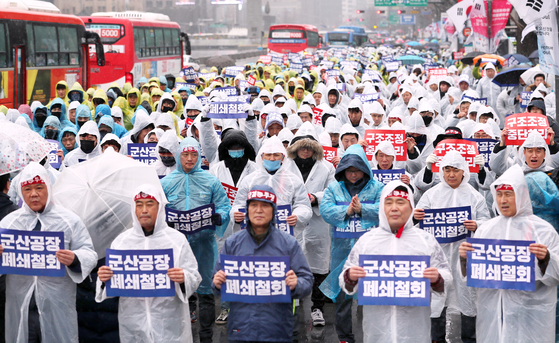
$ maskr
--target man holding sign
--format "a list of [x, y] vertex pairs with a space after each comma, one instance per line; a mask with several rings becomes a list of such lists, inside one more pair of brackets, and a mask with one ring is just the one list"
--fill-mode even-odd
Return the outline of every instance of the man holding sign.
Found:
[[[6, 342], [78, 342], [78, 333], [76, 303], [76, 284], [82, 282], [90, 273], [97, 264], [97, 257], [88, 231], [79, 217], [72, 212], [55, 204], [52, 200], [52, 187], [48, 172], [38, 163], [32, 162], [20, 173], [19, 184], [15, 185], [24, 202], [23, 207], [5, 217], [0, 223], [0, 228], [22, 231], [21, 237], [28, 232], [62, 232], [64, 242], [60, 242], [64, 248], [56, 251], [56, 258], [64, 271], [64, 277], [36, 276], [48, 269], [44, 262], [39, 264], [41, 256], [23, 262], [21, 267], [31, 269], [27, 275], [8, 274], [6, 281]], [[41, 249], [36, 251], [44, 251], [45, 247], [40, 240], [41, 236], [36, 236], [29, 248], [29, 238], [15, 243], [20, 250], [27, 245], [26, 250]], [[2, 244], [0, 252], [5, 255], [2, 259], [2, 267], [5, 267], [9, 256], [8, 247], [15, 244], [2, 234]], [[46, 250], [50, 250], [47, 245]]]
[[[173, 249], [174, 267], [162, 272], [174, 283], [175, 295], [171, 297], [155, 297], [160, 284], [157, 276], [155, 281], [147, 281], [152, 274], [142, 275], [140, 282], [142, 289], [153, 289], [154, 294], [152, 298], [146, 297], [139, 297], [130, 290], [130, 296], [121, 296], [119, 300], [119, 333], [121, 342], [136, 342], [143, 341], [162, 342], [192, 342], [191, 323], [190, 325], [188, 298], [197, 288], [201, 280], [196, 260], [185, 236], [176, 230], [169, 227], [165, 221], [165, 206], [167, 202], [165, 197], [161, 190], [151, 185], [142, 185], [134, 193], [132, 209], [133, 227], [117, 236], [111, 245], [111, 249], [122, 250], [144, 250], [149, 257], [150, 250], [163, 249]], [[100, 266], [98, 273], [96, 301], [101, 302], [107, 298], [107, 287], [116, 287], [113, 270], [108, 266]], [[149, 271], [153, 269], [152, 261], [140, 255], [139, 270]]]
[[[536, 241], [529, 245], [529, 252], [538, 259], [531, 268], [535, 268], [535, 282], [534, 291], [509, 290], [512, 285], [507, 287], [477, 288], [477, 328], [476, 332], [478, 342], [528, 342], [532, 341], [555, 342], [555, 332], [557, 289], [559, 282], [559, 236], [551, 225], [533, 214], [528, 188], [521, 167], [514, 165], [491, 185], [491, 190], [499, 215], [480, 226], [475, 234], [475, 239], [492, 240]], [[511, 284], [520, 283], [521, 269], [519, 265], [501, 269], [498, 275], [490, 271], [491, 264], [484, 264], [487, 268], [476, 276], [488, 280], [492, 279], [496, 283], [505, 283], [507, 276], [513, 271]], [[515, 252], [519, 250], [513, 244], [494, 250], [478, 251], [488, 255], [486, 262], [499, 261], [520, 261]], [[462, 242], [459, 249], [463, 276], [467, 276], [469, 284], [474, 275], [471, 269], [466, 270], [466, 261], [471, 262], [471, 257], [478, 252], [471, 243]], [[514, 267], [518, 268], [514, 273]]]
[[[311, 293], [313, 279], [311, 271], [301, 248], [294, 237], [276, 228], [275, 223], [277, 204], [277, 197], [272, 188], [265, 185], [253, 185], [247, 195], [245, 206], [247, 210], [247, 228], [238, 232], [226, 240], [221, 254], [231, 256], [259, 257], [284, 256], [289, 257], [290, 270], [285, 273], [285, 286], [290, 289], [291, 298], [300, 299], [305, 297]], [[246, 293], [253, 294], [251, 298], [231, 302], [227, 333], [230, 343], [247, 341], [252, 342], [262, 341], [277, 342], [291, 342], [293, 327], [293, 305], [290, 299], [286, 302], [268, 302], [258, 298], [260, 293], [265, 298], [265, 292], [256, 293], [261, 289], [257, 286], [253, 293], [249, 288]], [[228, 282], [228, 270], [233, 272], [232, 268], [227, 268], [218, 261], [214, 269], [213, 288], [218, 295], [220, 290], [223, 299], [227, 294], [239, 295], [232, 282]], [[271, 262], [256, 263], [255, 274], [270, 273], [265, 266], [274, 264]], [[241, 265], [240, 274], [251, 274], [247, 269], [243, 270]], [[244, 280], [245, 284], [251, 285], [250, 280]], [[273, 288], [268, 293], [273, 296]], [[267, 281], [261, 281], [265, 286]]]
[[[363, 307], [363, 343], [381, 342], [431, 342], [430, 307], [425, 305], [412, 307], [407, 304], [419, 296], [428, 299], [430, 293], [444, 294], [447, 285], [452, 284], [452, 276], [445, 254], [433, 236], [413, 226], [413, 194], [410, 188], [400, 181], [393, 181], [382, 189], [379, 214], [380, 220], [379, 227], [363, 235], [352, 249], [339, 277], [339, 284], [347, 294], [352, 295], [359, 291], [361, 301], [366, 299], [369, 304], [377, 301], [379, 305]], [[364, 289], [359, 279], [371, 277], [372, 268], [363, 268], [359, 257], [364, 255], [379, 257], [386, 255], [402, 262], [380, 264], [380, 274], [400, 277], [401, 280], [382, 282], [377, 291]], [[429, 285], [413, 296], [412, 291], [420, 284], [412, 282], [410, 287], [406, 289], [404, 279], [418, 270], [413, 257], [426, 256], [430, 266], [421, 271], [423, 278], [428, 279]], [[402, 305], [390, 306], [380, 302], [397, 304], [401, 301]]]

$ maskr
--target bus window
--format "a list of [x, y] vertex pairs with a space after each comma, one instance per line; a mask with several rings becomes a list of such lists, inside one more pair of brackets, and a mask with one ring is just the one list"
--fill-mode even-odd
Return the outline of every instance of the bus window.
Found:
[[27, 47], [26, 56], [26, 66], [29, 67], [34, 67], [35, 65], [35, 48], [33, 30], [32, 24], [26, 24], [26, 32], [27, 38], [26, 49]]
[[153, 29], [145, 29], [146, 45], [148, 53], [146, 56], [156, 56], [155, 49], [155, 30]]
[[77, 37], [78, 37], [76, 28], [66, 27], [58, 27], [58, 31], [60, 51], [60, 55], [59, 59], [60, 65], [79, 65], [79, 54]]
[[144, 57], [146, 54], [146, 41], [144, 33], [144, 29], [140, 28], [134, 28], [134, 41], [136, 53], [138, 57]]
[[164, 33], [165, 49], [165, 55], [172, 55], [173, 53], [173, 45], [172, 38], [171, 29], [163, 29]]
[[307, 31], [307, 46], [310, 47], [317, 47], [319, 43], [318, 33], [313, 31], [309, 31], [311, 30]]
[[163, 30], [161, 29], [156, 29], [155, 32], [155, 46], [157, 46], [156, 51], [156, 55], [160, 56], [165, 54], [164, 51], [164, 45]]
[[0, 68], [5, 68], [9, 66], [8, 42], [9, 36], [6, 27], [4, 23], [0, 24]]
[[179, 30], [175, 29], [173, 29], [171, 30], [172, 36], [172, 41], [174, 49], [174, 50], [173, 54], [178, 55], [180, 54], [180, 45]]
[[34, 32], [36, 48], [36, 62], [37, 66], [43, 66], [47, 65], [49, 66], [58, 65], [58, 43], [56, 29], [54, 26], [38, 25], [34, 25]]

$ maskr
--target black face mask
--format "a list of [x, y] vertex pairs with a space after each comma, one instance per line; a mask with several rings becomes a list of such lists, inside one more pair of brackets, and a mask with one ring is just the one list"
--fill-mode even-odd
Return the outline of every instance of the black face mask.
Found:
[[84, 121], [76, 121], [78, 122], [78, 126], [81, 128], [87, 121], [88, 120]]
[[264, 105], [266, 105], [270, 103], [270, 101], [263, 101]]
[[58, 136], [58, 130], [50, 129], [46, 129], [45, 132], [45, 139], [47, 139], [56, 140]]
[[162, 113], [165, 113], [173, 110], [173, 107], [171, 106], [167, 106], [163, 105], [161, 109]]
[[43, 114], [35, 114], [35, 119], [40, 129], [43, 125], [46, 119], [46, 116]]
[[433, 119], [433, 117], [427, 116], [423, 116], [422, 118], [424, 122], [427, 127], [429, 126]]
[[51, 112], [51, 114], [58, 118], [60, 121], [61, 116], [61, 112]]
[[289, 93], [292, 94], [294, 93], [295, 87], [296, 86], [288, 86]]
[[183, 99], [181, 99], [182, 101], [183, 106], [185, 106], [187, 101], [187, 98]]
[[172, 156], [160, 156], [162, 163], [167, 167], [171, 167], [175, 165], [176, 163], [176, 161], [174, 157]]
[[80, 140], [80, 147], [83, 152], [87, 154], [91, 153], [94, 149], [95, 147], [95, 143], [94, 141], [86, 140]]

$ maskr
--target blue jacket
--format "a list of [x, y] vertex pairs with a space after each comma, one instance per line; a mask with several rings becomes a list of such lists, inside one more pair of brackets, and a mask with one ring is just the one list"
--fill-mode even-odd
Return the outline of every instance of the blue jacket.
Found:
[[[227, 330], [229, 340], [288, 342], [292, 342], [293, 320], [293, 303], [263, 303], [253, 304], [237, 302], [231, 302]], [[294, 237], [277, 229], [270, 224], [269, 233], [259, 245], [251, 236], [248, 229], [239, 231], [227, 239], [221, 252], [223, 254], [237, 256], [290, 256], [290, 266], [297, 276], [297, 285], [291, 293], [292, 297], [298, 299], [308, 296], [311, 292], [314, 278], [301, 248]], [[221, 267], [219, 259], [215, 266], [214, 275]], [[216, 296], [219, 292], [212, 283]]]
[[[201, 294], [211, 294], [212, 272], [218, 255], [215, 234], [222, 237], [229, 222], [229, 212], [231, 208], [230, 202], [220, 181], [213, 175], [206, 171], [201, 169], [201, 156], [199, 143], [195, 139], [188, 137], [181, 142], [175, 156], [177, 168], [161, 180], [162, 187], [169, 202], [168, 207], [179, 210], [184, 211], [208, 204], [215, 203], [215, 212], [221, 216], [222, 225], [216, 227], [216, 231], [204, 230], [194, 234], [186, 235], [198, 263], [198, 270], [202, 277], [202, 281], [197, 291]], [[198, 160], [191, 172], [185, 173], [180, 162], [180, 154], [185, 147], [194, 147], [198, 153]]]
[[[343, 180], [344, 170], [350, 167], [356, 167], [365, 173], [365, 181], [369, 179], [364, 186], [358, 193], [358, 197], [361, 203], [361, 224], [363, 228], [370, 228], [379, 226], [379, 211], [380, 197], [384, 184], [374, 179], [364, 151], [360, 145], [356, 144], [349, 147], [344, 154], [336, 170], [336, 181], [329, 184], [325, 191], [320, 206], [320, 214], [327, 223], [331, 225], [331, 233], [337, 227], [345, 228], [349, 223], [347, 215], [348, 205], [342, 203], [351, 203], [352, 197]], [[336, 238], [331, 234], [331, 247], [330, 274], [320, 287], [324, 294], [334, 300], [341, 290], [338, 279], [347, 258], [357, 238]]]
[[555, 184], [549, 176], [542, 172], [532, 172], [525, 175], [525, 178], [527, 183], [533, 210], [533, 214], [545, 220], [549, 223], [559, 232], [559, 190]]
[[54, 105], [58, 104], [61, 105], [61, 115], [60, 119], [61, 127], [63, 128], [71, 126], [74, 126], [74, 124], [70, 122], [67, 118], [67, 111], [65, 103], [61, 98], [56, 98], [51, 102], [49, 110], [50, 111]]

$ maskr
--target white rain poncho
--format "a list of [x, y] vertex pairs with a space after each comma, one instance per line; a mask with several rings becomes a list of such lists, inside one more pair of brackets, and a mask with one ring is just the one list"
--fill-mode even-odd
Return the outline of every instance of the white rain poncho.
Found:
[[[297, 223], [294, 229], [294, 236], [299, 238], [312, 216], [312, 212], [309, 198], [306, 192], [300, 192], [305, 188], [301, 176], [293, 173], [289, 164], [293, 162], [287, 158], [287, 153], [282, 143], [276, 135], [264, 141], [264, 142], [256, 157], [256, 171], [245, 177], [239, 185], [237, 195], [231, 210], [231, 218], [234, 218], [233, 214], [246, 206], [246, 200], [248, 192], [254, 185], [268, 185], [274, 190], [277, 196], [277, 205], [291, 205], [291, 211], [292, 215], [297, 215]], [[282, 153], [284, 157], [282, 164], [278, 170], [272, 175], [264, 168], [262, 156], [265, 153]], [[238, 230], [239, 227], [237, 223], [234, 229]]]
[[[128, 156], [128, 144], [135, 143], [144, 143], [142, 142], [138, 142], [137, 140], [140, 132], [146, 128], [151, 125], [155, 129], [155, 124], [153, 120], [148, 113], [143, 110], [137, 110], [135, 113], [135, 117], [134, 124], [133, 128], [129, 131], [128, 135], [124, 136], [121, 140], [123, 145], [120, 153]], [[142, 108], [142, 106], [139, 107]]]
[[[438, 243], [432, 235], [420, 229], [414, 227], [412, 218], [414, 205], [413, 200], [410, 201], [412, 212], [399, 239], [391, 230], [384, 209], [385, 198], [398, 186], [406, 187], [411, 195], [412, 190], [400, 181], [392, 181], [384, 187], [381, 193], [379, 216], [379, 227], [366, 233], [356, 242], [347, 259], [342, 272], [339, 277], [339, 284], [346, 293], [352, 295], [358, 292], [357, 284], [350, 293], [345, 287], [344, 274], [346, 270], [353, 266], [359, 266], [359, 255], [417, 255], [430, 256], [430, 267], [437, 268], [444, 281], [445, 292], [440, 293], [443, 298], [447, 287], [452, 284], [452, 277], [447, 260], [443, 251]], [[363, 306], [363, 343], [381, 342], [404, 343], [431, 342], [430, 307], [384, 306]], [[437, 293], [431, 290], [432, 295]]]
[[[82, 282], [90, 273], [96, 265], [98, 257], [94, 250], [91, 238], [87, 229], [78, 216], [72, 212], [54, 203], [52, 199], [52, 185], [48, 174], [44, 167], [33, 161], [20, 173], [20, 180], [25, 181], [38, 176], [44, 181], [48, 192], [47, 206], [42, 213], [34, 212], [24, 203], [22, 208], [6, 216], [0, 223], [0, 227], [16, 230], [31, 231], [36, 227], [37, 221], [41, 223], [41, 231], [55, 231], [64, 233], [64, 249], [71, 250], [78, 257], [81, 267], [81, 272], [75, 272], [66, 267], [66, 275], [62, 277], [31, 276], [8, 274], [6, 280], [6, 314], [5, 318], [6, 336], [6, 342], [28, 343], [28, 316], [29, 304], [33, 294], [38, 308], [41, 327], [42, 342], [78, 342], [78, 327], [76, 307], [76, 284]], [[21, 182], [12, 185], [21, 197]]]
[[[120, 297], [118, 315], [120, 342], [124, 343], [151, 342], [149, 343], [193, 342], [192, 336], [188, 298], [197, 288], [201, 280], [196, 259], [184, 234], [172, 228], [168, 227], [165, 221], [165, 207], [167, 201], [160, 187], [146, 184], [137, 188], [135, 194], [143, 193], [153, 196], [159, 204], [159, 208], [153, 234], [149, 236], [145, 235], [136, 215], [134, 201], [130, 198], [133, 222], [133, 226], [116, 237], [111, 245], [111, 249], [122, 250], [140, 250], [173, 249], [174, 268], [182, 268], [184, 272], [184, 283], [185, 293], [181, 289], [180, 284], [175, 282], [175, 297]], [[100, 302], [107, 299], [106, 288], [102, 287], [102, 282], [97, 278], [96, 293], [95, 301]]]
[[159, 176], [165, 176], [167, 175], [176, 169], [176, 163], [172, 166], [168, 167], [164, 165], [161, 159], [159, 152], [159, 147], [168, 150], [173, 155], [177, 150], [180, 142], [173, 130], [167, 130], [162, 136], [159, 140], [156, 147], [156, 151], [157, 159], [153, 165], [155, 168]]
[[[485, 198], [468, 183], [470, 179], [470, 174], [468, 166], [465, 160], [458, 151], [449, 151], [443, 158], [440, 165], [439, 175], [440, 183], [424, 193], [416, 207], [423, 209], [435, 209], [466, 206], [471, 206], [472, 219], [476, 221], [479, 228], [486, 221], [490, 219], [490, 215], [486, 203]], [[460, 312], [470, 317], [474, 317], [476, 315], [475, 311], [474, 294], [466, 285], [465, 280], [461, 280], [461, 272], [458, 267], [460, 257], [458, 251], [459, 246], [464, 240], [451, 243], [442, 243], [440, 244], [450, 264], [453, 276], [453, 287], [449, 284], [447, 290], [446, 304], [448, 307], [447, 313], [455, 313]], [[459, 186], [453, 190], [444, 179], [444, 167], [450, 166], [464, 171], [463, 179]], [[432, 302], [432, 308], [434, 317], [439, 317], [442, 310], [445, 305], [445, 299], [435, 296]]]
[[[482, 343], [529, 342], [555, 342], [555, 333], [557, 290], [559, 283], [559, 236], [553, 227], [547, 222], [533, 214], [528, 188], [520, 165], [513, 166], [491, 185], [491, 191], [496, 199], [496, 186], [507, 184], [513, 186], [517, 211], [515, 216], [511, 217], [498, 216], [488, 221], [476, 231], [474, 238], [514, 240], [527, 240], [546, 245], [551, 257], [544, 276], [536, 261], [535, 270], [536, 283], [535, 292], [512, 290], [480, 288], [476, 289], [477, 297], [477, 317], [476, 334], [478, 342]], [[497, 210], [497, 202], [493, 207]]]
[[[65, 157], [61, 165], [61, 169], [74, 165], [83, 161], [88, 160], [97, 156], [101, 154], [100, 139], [100, 135], [97, 124], [93, 121], [88, 121], [83, 124], [78, 133], [76, 140], [78, 147], [68, 153]], [[93, 135], [97, 137], [97, 143], [94, 149], [90, 153], [86, 154], [81, 148], [81, 143], [80, 136], [85, 134]]]
[[392, 143], [388, 141], [382, 141], [376, 146], [375, 153], [372, 158], [372, 159], [369, 163], [374, 170], [378, 169], [378, 162], [376, 158], [376, 153], [379, 151], [387, 155], [393, 156], [394, 160], [391, 169], [405, 169], [406, 161], [396, 161], [396, 151]]
[[[414, 112], [414, 114], [405, 120], [405, 127], [406, 133], [414, 133], [424, 135], [423, 149], [420, 151], [417, 145], [414, 148], [419, 155], [416, 159], [407, 158], [406, 169], [410, 174], [415, 174], [419, 171], [425, 166], [427, 157], [432, 154], [434, 150], [432, 137], [430, 134], [428, 129], [425, 125], [423, 120], [421, 116], [418, 112]], [[417, 142], [418, 138], [414, 138]]]
[[[302, 236], [296, 237], [300, 244], [306, 257], [312, 272], [318, 274], [328, 274], [330, 265], [330, 241], [329, 226], [324, 220], [320, 214], [319, 208], [326, 188], [331, 182], [335, 181], [333, 165], [323, 159], [323, 151], [320, 145], [317, 141], [317, 137], [312, 124], [306, 121], [299, 130], [294, 138], [309, 136], [314, 137], [314, 140], [308, 138], [298, 140], [287, 149], [289, 158], [293, 160], [297, 157], [297, 150], [301, 148], [310, 148], [314, 152], [313, 157], [315, 161], [304, 183], [305, 187], [304, 193], [313, 194], [316, 198], [317, 202], [315, 206], [312, 206], [312, 216], [308, 224], [304, 229]], [[295, 162], [289, 164], [291, 171], [303, 179], [302, 175]]]
[[203, 106], [200, 100], [193, 94], [191, 94], [187, 99], [187, 101], [184, 107], [183, 114], [183, 115], [186, 119], [187, 115], [188, 110], [197, 110], [201, 112], [203, 110]]

